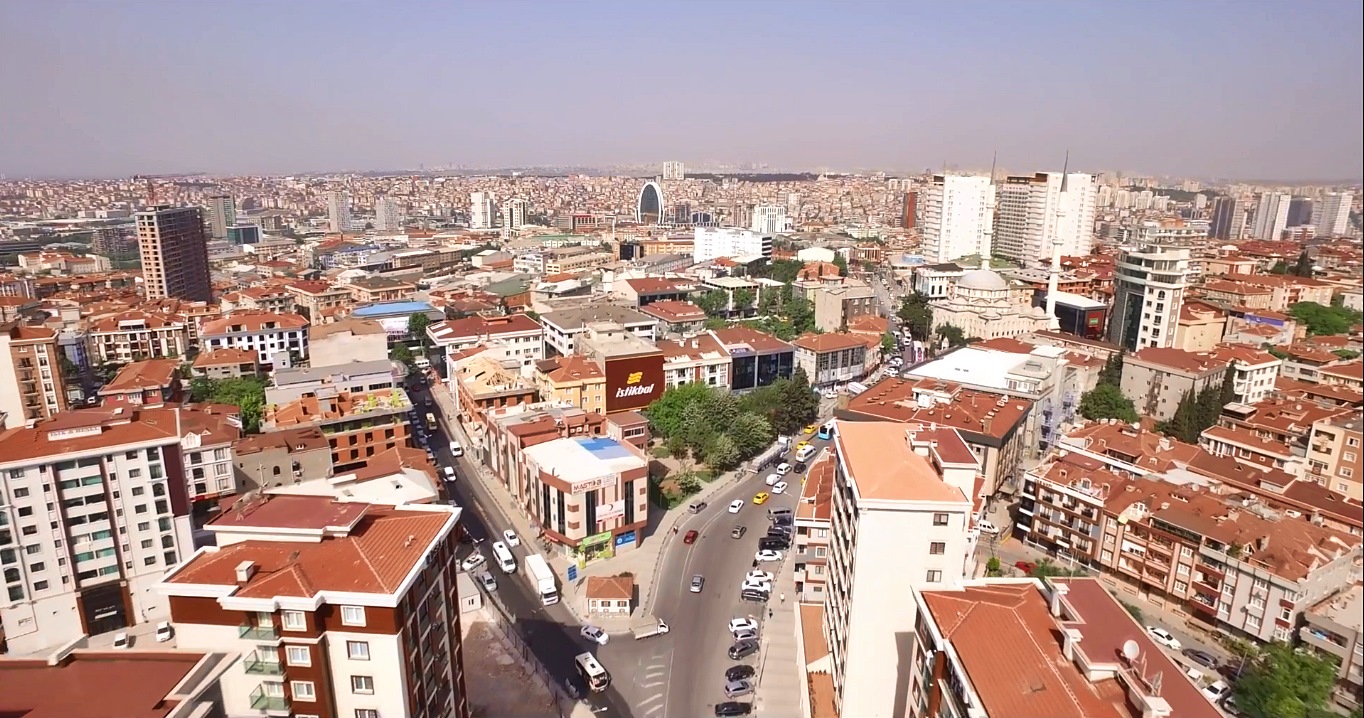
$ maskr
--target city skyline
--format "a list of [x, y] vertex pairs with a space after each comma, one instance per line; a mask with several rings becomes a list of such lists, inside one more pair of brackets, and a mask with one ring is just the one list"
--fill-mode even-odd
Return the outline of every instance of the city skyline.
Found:
[[[0, 74], [0, 120], [10, 141], [0, 145], [0, 175], [86, 178], [146, 174], [278, 175], [440, 167], [620, 167], [679, 159], [691, 166], [717, 162], [791, 169], [920, 171], [945, 166], [986, 168], [994, 151], [1012, 167], [1050, 169], [1068, 148], [1087, 171], [1277, 181], [1347, 181], [1359, 178], [1364, 132], [1361, 8], [1344, 3], [1263, 4], [1246, 13], [1227, 3], [1090, 6], [1054, 4], [962, 6], [796, 3], [775, 15], [763, 4], [737, 4], [721, 23], [687, 5], [598, 2], [582, 5], [521, 4], [512, 23], [505, 7], [288, 4], [183, 5], [149, 1], [108, 5], [57, 2], [0, 7], [0, 65], [22, 71]], [[1313, 43], [1285, 43], [1283, 15], [1290, 11], [1297, 24], [1320, 28]]]

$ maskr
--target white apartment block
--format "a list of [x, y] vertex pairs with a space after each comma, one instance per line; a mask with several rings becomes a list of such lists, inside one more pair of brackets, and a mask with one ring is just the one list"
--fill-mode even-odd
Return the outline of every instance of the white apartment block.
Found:
[[1318, 199], [1313, 208], [1312, 223], [1315, 227], [1317, 236], [1338, 236], [1347, 234], [1349, 226], [1349, 214], [1353, 199], [1352, 193], [1328, 192]]
[[787, 207], [780, 205], [760, 205], [754, 207], [750, 229], [755, 232], [762, 234], [775, 234], [788, 231], [787, 224]]
[[166, 599], [149, 590], [192, 549], [190, 505], [186, 495], [178, 409], [112, 409], [71, 411], [32, 428], [14, 431], [0, 439], [0, 559], [4, 593], [0, 595], [0, 614], [9, 653], [22, 654], [60, 645], [81, 637], [120, 630], [139, 623], [156, 622], [169, 616]]
[[988, 176], [940, 175], [920, 190], [919, 197], [923, 238], [922, 245], [925, 261], [930, 264], [943, 263], [975, 254], [987, 257], [991, 255], [995, 204], [995, 187]]
[[761, 256], [771, 259], [774, 239], [771, 235], [742, 229], [728, 228], [694, 228], [693, 260], [697, 263], [705, 262], [721, 257], [744, 257]]
[[329, 231], [336, 233], [350, 232], [352, 226], [350, 200], [348, 193], [341, 191], [330, 191], [325, 193], [328, 209]]
[[93, 320], [87, 324], [86, 341], [92, 363], [125, 363], [150, 358], [184, 357], [189, 347], [190, 329], [185, 319], [177, 315], [167, 315], [139, 310], [131, 310], [122, 313]]
[[496, 207], [494, 194], [485, 192], [475, 192], [470, 194], [471, 202], [469, 216], [469, 227], [473, 229], [488, 229], [493, 228], [496, 220]]
[[407, 219], [406, 207], [401, 201], [394, 198], [382, 197], [375, 201], [375, 215], [374, 228], [381, 232], [398, 232], [403, 230]]
[[662, 174], [661, 178], [666, 181], [685, 180], [685, 166], [683, 162], [679, 161], [665, 161], [662, 166]]
[[993, 253], [1019, 262], [1027, 266], [1036, 266], [1052, 258], [1055, 241], [1060, 243], [1060, 254], [1074, 256], [1090, 254], [1094, 237], [1096, 188], [1092, 174], [1070, 173], [1064, 176], [1065, 192], [1061, 192], [1063, 183], [1063, 173], [1045, 172], [1029, 176], [1011, 176], [995, 189], [997, 202], [993, 240]]
[[517, 198], [504, 202], [501, 208], [502, 225], [504, 233], [517, 229], [525, 224], [528, 204], [526, 200]]
[[570, 356], [576, 353], [577, 338], [588, 332], [591, 325], [614, 325], [635, 336], [653, 342], [659, 338], [656, 319], [635, 310], [613, 305], [598, 305], [587, 307], [561, 310], [541, 315], [539, 319], [544, 331], [545, 357], [558, 356]]
[[526, 314], [514, 314], [506, 316], [490, 317], [475, 316], [428, 325], [427, 336], [435, 346], [443, 348], [450, 359], [465, 350], [480, 344], [504, 349], [508, 358], [516, 358], [527, 368], [544, 358], [543, 343], [544, 329]]
[[1191, 249], [1147, 245], [1139, 249], [1121, 251], [1115, 269], [1114, 300], [1109, 313], [1108, 340], [1131, 351], [1152, 347], [1170, 347], [1174, 344], [1178, 322], [1186, 291], [1194, 272]]
[[[216, 534], [216, 546], [205, 547], [165, 576], [155, 589], [169, 604], [179, 649], [241, 655], [218, 681], [226, 716], [288, 715], [294, 718], [350, 717], [468, 718], [463, 670], [456, 557], [460, 508], [441, 505], [411, 504], [395, 507], [356, 502], [337, 502], [326, 496], [265, 495], [245, 498], [204, 527]], [[286, 541], [293, 551], [279, 548]]]
[[1254, 214], [1251, 236], [1256, 239], [1274, 241], [1279, 240], [1282, 232], [1287, 226], [1289, 212], [1292, 198], [1291, 194], [1266, 192], [1260, 195], [1259, 202]]
[[275, 368], [287, 368], [308, 358], [309, 321], [300, 315], [261, 312], [257, 313], [238, 313], [204, 323], [200, 331], [200, 336], [204, 351], [233, 348], [256, 351], [260, 364], [271, 364]]
[[833, 484], [823, 633], [830, 650], [829, 658], [838, 715], [866, 718], [900, 718], [893, 710], [904, 701], [896, 693], [902, 683], [903, 657], [899, 637], [914, 633], [917, 619], [912, 596], [914, 590], [957, 586], [972, 572], [979, 466], [976, 457], [955, 430], [894, 422], [835, 422], [836, 473]]

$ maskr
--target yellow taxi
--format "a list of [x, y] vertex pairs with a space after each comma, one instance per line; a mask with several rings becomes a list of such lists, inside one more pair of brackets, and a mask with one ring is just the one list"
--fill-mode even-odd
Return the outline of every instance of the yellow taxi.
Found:
[[769, 498], [769, 494], [765, 492], [760, 492], [754, 496], [753, 501], [753, 505], [761, 505], [765, 503]]
[[810, 446], [810, 443], [807, 441], [800, 441], [796, 446], [796, 451], [798, 452]]
[[812, 424], [813, 425], [808, 425], [803, 429], [803, 433], [807, 435], [813, 434], [817, 431], [818, 427]]

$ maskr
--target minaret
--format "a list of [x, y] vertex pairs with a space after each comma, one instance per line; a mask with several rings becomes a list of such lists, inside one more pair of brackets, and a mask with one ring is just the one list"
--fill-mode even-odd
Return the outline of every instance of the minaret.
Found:
[[1052, 234], [1052, 254], [1049, 271], [1046, 307], [1046, 312], [1049, 322], [1049, 328], [1053, 331], [1059, 330], [1060, 326], [1056, 313], [1056, 296], [1059, 290], [1059, 279], [1061, 271], [1061, 257], [1062, 241], [1059, 229], [1062, 219], [1065, 214], [1064, 204], [1068, 189], [1068, 149], [1063, 166], [1062, 181], [1056, 203]]

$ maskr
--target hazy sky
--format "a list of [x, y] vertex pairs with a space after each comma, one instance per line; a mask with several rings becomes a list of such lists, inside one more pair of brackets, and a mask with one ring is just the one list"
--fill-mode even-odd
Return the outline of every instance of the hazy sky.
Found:
[[172, 172], [259, 173], [410, 168], [451, 164], [475, 167], [652, 163], [668, 159], [830, 169], [988, 167], [992, 149], [1010, 170], [1055, 169], [1067, 147], [1077, 169], [1234, 178], [1341, 179], [1364, 175], [1364, 13], [1359, 2], [1346, 0], [1141, 2], [866, 1], [810, 2], [767, 0], [483, 2], [181, 0], [176, 2], [0, 0], [0, 174], [98, 176]]

